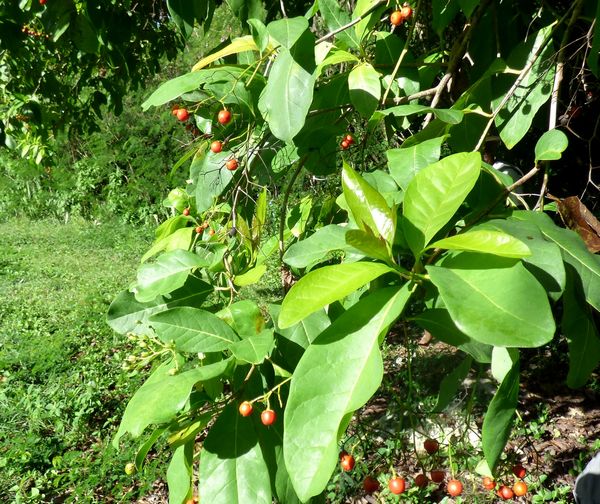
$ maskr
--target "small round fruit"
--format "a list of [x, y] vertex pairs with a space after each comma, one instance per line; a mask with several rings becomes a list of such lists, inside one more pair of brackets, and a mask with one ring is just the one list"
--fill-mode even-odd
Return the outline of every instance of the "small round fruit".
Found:
[[354, 468], [355, 464], [355, 460], [353, 456], [347, 453], [341, 457], [340, 461], [340, 465], [343, 471], [350, 471]]
[[517, 464], [512, 468], [512, 472], [517, 478], [522, 479], [524, 478], [526, 474], [526, 470], [521, 464]]
[[231, 159], [229, 159], [226, 163], [226, 168], [230, 171], [235, 171], [238, 167], [239, 163], [238, 163], [237, 159], [233, 158]]
[[125, 472], [127, 475], [131, 475], [135, 473], [136, 469], [135, 464], [131, 462], [130, 462], [126, 464], [125, 468]]
[[341, 450], [343, 451], [340, 451], [339, 456], [340, 461], [344, 456], [348, 454], [349, 453], [345, 450]]
[[461, 482], [457, 480], [453, 479], [452, 479], [448, 482], [447, 487], [447, 491], [449, 495], [455, 497], [461, 495], [461, 494], [463, 490], [463, 486]]
[[487, 477], [484, 477], [482, 483], [484, 488], [488, 490], [494, 490], [496, 486], [496, 485], [495, 481], [491, 478]]
[[204, 228], [202, 226], [198, 226], [195, 228], [195, 232], [198, 234], [201, 234], [203, 232]]
[[224, 125], [228, 124], [231, 120], [231, 112], [225, 109], [218, 111], [218, 114], [217, 119], [220, 124]]
[[186, 108], [179, 108], [176, 113], [177, 119], [180, 121], [185, 121], [189, 118], [189, 114]]
[[414, 479], [415, 486], [420, 487], [418, 488], [423, 488], [427, 486], [429, 482], [429, 480], [425, 474], [418, 474]]
[[179, 109], [179, 105], [175, 104], [172, 108], [171, 111], [172, 115], [176, 116]]
[[402, 19], [405, 20], [409, 18], [412, 14], [412, 8], [408, 5], [406, 5], [402, 7], [400, 12], [401, 12]]
[[248, 417], [252, 413], [253, 409], [253, 407], [251, 403], [247, 401], [245, 401], [241, 403], [239, 407], [239, 411], [240, 415], [244, 417]]
[[510, 487], [503, 485], [499, 488], [498, 492], [498, 496], [502, 498], [504, 500], [509, 500], [513, 498], [514, 494], [513, 490]]
[[261, 414], [261, 421], [263, 425], [268, 426], [272, 425], [275, 422], [276, 418], [276, 412], [270, 409], [265, 409]]
[[47, 0], [39, 0], [39, 4], [42, 6], [44, 6], [47, 2]]
[[401, 494], [405, 491], [406, 487], [406, 483], [404, 479], [399, 477], [395, 477], [389, 480], [388, 486], [391, 493], [398, 495]]
[[351, 145], [355, 142], [354, 138], [351, 134], [347, 134], [343, 139]]
[[189, 216], [190, 214], [190, 210], [189, 208], [185, 208], [182, 212], [183, 215], [185, 216]]
[[349, 149], [350, 143], [346, 141], [345, 139], [341, 141], [340, 145], [343, 150]]
[[528, 489], [526, 483], [522, 481], [519, 481], [514, 484], [512, 489], [514, 493], [517, 497], [524, 496], [527, 492]]
[[397, 10], [390, 15], [390, 23], [394, 26], [398, 26], [402, 23], [404, 19], [402, 15], [401, 11]]
[[368, 476], [364, 479], [363, 483], [363, 487], [364, 489], [367, 494], [371, 494], [379, 490], [380, 486], [379, 481], [374, 478], [370, 476]]
[[427, 453], [431, 455], [437, 452], [439, 448], [439, 442], [433, 439], [426, 439], [424, 443], [424, 448], [427, 452]]
[[444, 481], [445, 477], [445, 472], [440, 470], [434, 470], [430, 472], [430, 478], [433, 482], [438, 483], [440, 483]]
[[217, 141], [213, 141], [210, 146], [210, 150], [214, 153], [220, 153], [222, 150], [223, 145], [221, 141], [215, 140]]
[[209, 236], [211, 236], [215, 235], [215, 230], [211, 228], [208, 232]]

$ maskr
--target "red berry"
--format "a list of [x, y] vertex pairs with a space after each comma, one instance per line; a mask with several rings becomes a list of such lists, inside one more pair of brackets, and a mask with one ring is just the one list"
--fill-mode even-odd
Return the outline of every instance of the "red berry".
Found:
[[461, 495], [463, 488], [462, 484], [459, 480], [452, 479], [448, 482], [447, 487], [447, 491], [449, 495], [455, 497]]
[[215, 230], [213, 229], [209, 229], [208, 233], [209, 235], [210, 236], [216, 235], [215, 234]]
[[229, 159], [226, 163], [226, 168], [231, 171], [235, 171], [238, 167], [238, 163], [237, 159], [233, 158], [231, 159]]
[[44, 6], [47, 2], [47, 0], [39, 0], [39, 4], [42, 6]]
[[484, 488], [488, 490], [494, 490], [496, 486], [496, 485], [495, 481], [491, 478], [487, 477], [484, 477], [482, 483]]
[[406, 487], [406, 483], [404, 479], [399, 477], [395, 477], [391, 479], [390, 480], [388, 484], [389, 489], [392, 493], [397, 495], [401, 494], [405, 491]]
[[189, 208], [185, 208], [182, 213], [185, 216], [189, 216], [190, 214], [190, 210]]
[[429, 481], [426, 475], [424, 474], [420, 474], [416, 476], [414, 480], [415, 486], [420, 487], [418, 488], [423, 488], [427, 486]]
[[445, 478], [445, 472], [440, 470], [434, 470], [430, 472], [430, 477], [433, 482], [437, 483], [441, 483]]
[[218, 112], [218, 114], [217, 119], [220, 124], [224, 125], [228, 124], [231, 120], [231, 112], [225, 109], [224, 109]]
[[502, 498], [504, 500], [509, 500], [513, 498], [514, 494], [512, 489], [504, 485], [503, 485], [499, 488], [498, 492], [498, 496]]
[[179, 109], [179, 105], [175, 104], [172, 108], [171, 111], [172, 115], [176, 116]]
[[402, 7], [400, 12], [403, 19], [404, 20], [408, 19], [412, 14], [412, 9], [410, 6], [406, 5]]
[[355, 141], [353, 136], [351, 134], [347, 134], [344, 138], [345, 141], [349, 143], [348, 144], [352, 145]]
[[218, 141], [213, 141], [210, 146], [210, 150], [214, 153], [220, 153], [222, 150], [222, 142], [217, 140]]
[[522, 479], [524, 478], [526, 474], [526, 469], [520, 464], [516, 464], [512, 469], [513, 474], [517, 477], [517, 478]]
[[185, 121], [189, 118], [189, 114], [186, 108], [179, 108], [176, 113], [177, 119], [180, 121]]
[[349, 454], [345, 453], [341, 458], [340, 463], [342, 470], [346, 471], [350, 471], [354, 468], [355, 464], [355, 460], [353, 456]]
[[436, 440], [432, 439], [426, 439], [424, 443], [424, 448], [427, 452], [427, 453], [431, 455], [438, 451], [439, 447], [439, 443]]
[[390, 23], [394, 26], [398, 26], [402, 23], [404, 19], [401, 12], [401, 11], [396, 10], [398, 11], [391, 12], [393, 13], [390, 16]]
[[195, 231], [197, 234], [201, 234], [202, 233], [204, 228], [201, 226], [197, 226], [195, 229]]
[[340, 145], [342, 146], [340, 147], [344, 150], [348, 149], [350, 145], [350, 143], [345, 140], [343, 140]]
[[[239, 408], [239, 412], [241, 416], [245, 417], [249, 416], [252, 412], [253, 411], [253, 407], [251, 403], [247, 401], [245, 401], [240, 404]], [[202, 229], [201, 226], [200, 229]]]
[[528, 489], [526, 484], [522, 481], [517, 481], [513, 486], [513, 491], [516, 496], [522, 496], [526, 494]]
[[265, 409], [261, 414], [261, 421], [263, 425], [268, 426], [272, 425], [275, 422], [276, 418], [276, 412], [270, 409]]
[[364, 479], [363, 483], [363, 487], [365, 491], [367, 494], [371, 494], [379, 490], [380, 486], [379, 482], [374, 478], [370, 476], [368, 476]]

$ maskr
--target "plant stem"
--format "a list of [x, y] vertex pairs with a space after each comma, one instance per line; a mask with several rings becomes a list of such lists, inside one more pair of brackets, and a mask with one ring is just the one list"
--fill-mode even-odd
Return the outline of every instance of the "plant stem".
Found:
[[308, 158], [308, 155], [304, 155], [297, 163], [296, 169], [294, 171], [284, 194], [284, 199], [283, 199], [280, 217], [279, 234], [279, 242], [280, 262], [281, 262], [285, 251], [284, 234], [285, 223], [287, 214], [287, 207], [292, 188], [305, 163]]

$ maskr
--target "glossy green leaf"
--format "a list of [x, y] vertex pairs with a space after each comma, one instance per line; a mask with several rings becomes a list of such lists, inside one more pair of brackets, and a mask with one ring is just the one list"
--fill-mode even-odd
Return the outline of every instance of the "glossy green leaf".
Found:
[[595, 324], [592, 308], [586, 303], [580, 290], [579, 279], [575, 271], [569, 266], [567, 287], [563, 297], [563, 311], [561, 328], [568, 341], [569, 349], [569, 371], [567, 377], [567, 385], [572, 388], [578, 388], [584, 386], [590, 377], [591, 373], [596, 369], [600, 361], [600, 335]]
[[378, 9], [376, 9], [369, 14], [366, 14], [373, 6], [379, 2], [379, 0], [357, 0], [352, 16], [353, 20], [361, 16], [362, 18], [358, 23], [354, 25], [354, 31], [358, 40], [362, 42], [363, 37], [367, 34], [369, 29], [378, 22], [382, 13], [386, 8], [385, 4], [380, 5]]
[[342, 251], [347, 253], [360, 254], [360, 252], [346, 243], [345, 236], [347, 228], [339, 225], [331, 224], [319, 229], [314, 233], [308, 237], [293, 244], [287, 249], [283, 257], [283, 261], [287, 264], [295, 268], [303, 268], [311, 266], [328, 259], [330, 253], [336, 251]]
[[[163, 222], [156, 228], [155, 233], [155, 242], [157, 242], [168, 236], [177, 230], [181, 228], [185, 228], [189, 221], [188, 217], [181, 215], [174, 215]], [[182, 206], [179, 212], [183, 210], [187, 206], [187, 202]], [[172, 205], [176, 208], [177, 208], [177, 205]]]
[[260, 264], [242, 274], [239, 274], [234, 277], [233, 281], [236, 286], [242, 287], [254, 284], [258, 282], [267, 271], [267, 266], [264, 264]]
[[600, 311], [600, 257], [591, 253], [579, 235], [573, 231], [556, 226], [549, 216], [540, 212], [532, 212], [521, 211], [513, 213], [513, 219], [518, 220], [526, 220], [537, 225], [544, 237], [553, 242], [560, 248], [564, 261], [572, 266], [579, 275], [586, 301], [596, 309]]
[[369, 118], [377, 108], [381, 95], [381, 90], [380, 75], [370, 63], [362, 63], [353, 68], [348, 76], [348, 84], [351, 102], [360, 114], [365, 118]]
[[251, 300], [243, 300], [230, 304], [215, 314], [234, 329], [237, 334], [243, 338], [257, 335], [264, 329], [265, 321], [260, 308], [257, 303]]
[[477, 362], [484, 363], [491, 363], [493, 346], [482, 343], [471, 338], [458, 329], [447, 310], [442, 308], [432, 308], [424, 311], [418, 315], [410, 319], [424, 329], [428, 330], [434, 337], [450, 345], [454, 346], [472, 356]]
[[289, 328], [310, 314], [344, 297], [378, 277], [386, 273], [396, 272], [395, 270], [381, 263], [361, 262], [326, 266], [312, 271], [300, 279], [289, 291], [283, 301], [278, 323], [281, 328]]
[[519, 360], [519, 350], [514, 348], [494, 347], [492, 354], [491, 372], [493, 377], [501, 384], [508, 373]]
[[201, 153], [195, 156], [190, 167], [190, 172], [195, 184], [196, 207], [199, 212], [203, 212], [209, 209], [215, 204], [217, 199], [227, 187], [233, 178], [233, 172], [226, 169], [226, 161], [231, 158], [231, 152], [225, 151], [218, 154], [211, 153], [207, 154]]
[[230, 348], [231, 352], [237, 360], [242, 362], [256, 365], [262, 363], [266, 357], [270, 355], [274, 345], [273, 329], [265, 329], [259, 334], [248, 337], [234, 343]]
[[451, 371], [442, 379], [436, 403], [432, 411], [435, 412], [442, 412], [450, 403], [455, 396], [460, 386], [467, 376], [469, 372], [472, 362], [472, 356], [467, 356], [462, 362]]
[[196, 254], [183, 250], [179, 249], [162, 254], [154, 263], [146, 263], [139, 267], [137, 275], [137, 282], [135, 290], [135, 294], [136, 300], [143, 303], [153, 301], [157, 296], [167, 294], [183, 286], [186, 281], [188, 276], [193, 269], [208, 266], [206, 259]]
[[203, 502], [218, 504], [272, 504], [272, 498], [269, 471], [257, 438], [256, 427], [251, 417], [245, 418], [239, 415], [236, 405], [232, 403], [226, 407], [210, 430], [204, 442], [200, 463], [199, 492]]
[[285, 413], [284, 450], [285, 463], [297, 494], [302, 501], [319, 494], [325, 487], [337, 463], [338, 457], [338, 436], [345, 417], [363, 405], [375, 392], [380, 385], [383, 374], [383, 365], [378, 339], [401, 313], [410, 296], [410, 289], [406, 285], [400, 289], [393, 288], [380, 290], [360, 301], [342, 315], [309, 346], [294, 371]]
[[441, 109], [428, 107], [423, 105], [413, 104], [408, 104], [406, 105], [401, 105], [385, 109], [377, 112], [377, 114], [382, 116], [393, 115], [397, 117], [404, 117], [416, 114], [432, 114], [444, 123], [453, 124], [458, 124], [464, 119], [464, 111], [453, 109]]
[[114, 299], [109, 308], [107, 316], [107, 321], [111, 328], [120, 334], [133, 333], [147, 333], [149, 329], [148, 320], [151, 315], [178, 306], [188, 306], [199, 307], [213, 290], [213, 286], [190, 275], [182, 287], [165, 296], [159, 296], [150, 302], [142, 303], [136, 300], [134, 294], [128, 291], [123, 291]]
[[160, 339], [166, 343], [174, 342], [176, 350], [180, 352], [195, 353], [204, 352], [202, 353], [215, 352], [229, 349], [232, 343], [239, 339], [229, 325], [213, 314], [207, 311], [190, 307], [178, 307], [161, 312], [150, 317], [150, 323], [155, 330]]
[[419, 171], [439, 160], [441, 150], [441, 146], [444, 140], [444, 136], [436, 138], [429, 139], [412, 146], [396, 149], [390, 149], [386, 151], [389, 171], [391, 175], [399, 186], [405, 191], [412, 180]]
[[184, 445], [179, 446], [174, 452], [170, 463], [167, 469], [167, 481], [169, 492], [169, 504], [184, 504], [189, 496], [192, 483], [192, 469], [194, 449], [194, 439], [192, 441]]
[[475, 340], [495, 346], [516, 347], [538, 347], [550, 341], [554, 336], [555, 324], [545, 291], [542, 287], [520, 262], [491, 255], [463, 252], [442, 262], [442, 266], [427, 266], [427, 270], [443, 301], [458, 329]]
[[[513, 148], [525, 135], [530, 129], [535, 115], [542, 105], [550, 98], [555, 70], [555, 66], [549, 63], [554, 56], [554, 49], [551, 43], [547, 45], [528, 73], [504, 107], [495, 118], [495, 124], [499, 131], [501, 139], [509, 149]], [[513, 68], [523, 68], [529, 64], [540, 47], [546, 43], [546, 39], [551, 36], [552, 31], [551, 27], [546, 27], [529, 37], [523, 46], [517, 47], [508, 60], [508, 64]], [[497, 102], [503, 99], [504, 95], [497, 98]]]
[[562, 154], [568, 146], [568, 138], [561, 130], [553, 129], [546, 132], [540, 137], [535, 146], [535, 161], [552, 160], [557, 160], [561, 158]]
[[381, 194], [367, 182], [344, 161], [342, 175], [342, 184], [344, 196], [356, 222], [362, 230], [370, 230], [376, 237], [381, 236], [390, 246], [393, 242], [396, 229], [396, 212], [391, 209]]
[[364, 231], [360, 230], [350, 230], [346, 232], [346, 242], [351, 246], [359, 250], [367, 256], [372, 258], [379, 259], [385, 262], [390, 263], [394, 261], [385, 242], [382, 238], [378, 238], [369, 230]]
[[493, 471], [496, 467], [510, 435], [511, 427], [517, 405], [519, 388], [519, 364], [517, 362], [503, 380], [489, 405], [483, 421], [482, 432], [482, 444], [484, 455], [489, 467]]
[[142, 471], [144, 462], [148, 453], [156, 442], [162, 435], [167, 429], [166, 427], [160, 427], [155, 429], [145, 442], [139, 447], [135, 457], [135, 465], [138, 472]]
[[[340, 2], [334, 0], [319, 0], [318, 5], [322, 16], [327, 28], [330, 32], [336, 30], [350, 22], [350, 14], [340, 7]], [[352, 48], [358, 48], [360, 41], [353, 29], [347, 29], [336, 34], [335, 38], [344, 46]]]
[[438, 35], [441, 36], [445, 29], [452, 21], [461, 8], [458, 0], [433, 0], [432, 5], [432, 26]]
[[301, 16], [293, 18], [285, 18], [273, 21], [267, 25], [267, 29], [271, 37], [284, 48], [290, 50], [308, 29], [308, 20]]
[[516, 258], [520, 258], [530, 256], [531, 252], [527, 246], [521, 241], [503, 232], [487, 230], [473, 230], [439, 240], [429, 245], [428, 248], [438, 248], [452, 250], [460, 250], [487, 253], [505, 257]]
[[406, 190], [403, 207], [405, 236], [412, 251], [417, 257], [434, 236], [450, 219], [458, 209], [479, 178], [481, 160], [480, 153], [474, 153], [460, 153], [449, 156], [431, 165], [417, 173]]
[[129, 402], [124, 413], [117, 433], [112, 443], [116, 448], [120, 439], [127, 431], [134, 439], [141, 435], [146, 427], [152, 424], [161, 424], [171, 421], [185, 405], [195, 384], [222, 375], [231, 363], [228, 359], [217, 363], [195, 368], [186, 372], [171, 375], [175, 365], [170, 361], [160, 366], [136, 392]]
[[314, 36], [306, 31], [298, 45], [305, 45], [301, 50], [295, 50], [281, 49], [270, 71], [268, 81], [259, 101], [259, 109], [274, 136], [286, 142], [290, 142], [303, 127], [313, 98], [315, 75], [314, 54], [311, 50], [311, 55], [306, 55], [306, 46], [314, 47]]
[[162, 251], [170, 251], [179, 249], [188, 250], [190, 245], [194, 228], [191, 227], [176, 229], [173, 233], [155, 242], [152, 246], [144, 255], [141, 260], [142, 263]]
[[474, 10], [479, 4], [479, 0], [458, 0], [461, 9], [465, 15], [466, 18], [469, 18]]
[[254, 18], [247, 20], [254, 41], [261, 53], [265, 51], [269, 43], [269, 34], [267, 28], [261, 20]]

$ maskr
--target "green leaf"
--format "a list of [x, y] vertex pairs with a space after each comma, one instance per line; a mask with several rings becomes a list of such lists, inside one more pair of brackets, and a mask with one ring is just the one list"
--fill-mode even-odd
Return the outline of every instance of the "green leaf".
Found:
[[472, 356], [467, 356], [460, 364], [442, 379], [436, 403], [432, 411], [436, 413], [442, 412], [450, 403], [455, 396], [459, 387], [468, 374], [472, 363]]
[[460, 6], [457, 0], [433, 0], [432, 7], [432, 11], [433, 17], [432, 22], [432, 26], [440, 37], [445, 29], [452, 21], [460, 9]]
[[482, 444], [484, 455], [489, 467], [494, 471], [509, 438], [511, 427], [517, 404], [519, 388], [519, 363], [517, 362], [505, 377], [489, 405], [483, 422], [482, 431]]
[[[334, 0], [319, 0], [318, 5], [322, 16], [329, 31], [334, 31], [347, 24], [350, 22], [350, 17], [349, 13], [342, 9], [338, 1]], [[353, 29], [347, 29], [336, 34], [335, 38], [344, 46], [357, 49], [360, 44], [359, 39]]]
[[248, 19], [247, 22], [250, 27], [250, 29], [254, 42], [262, 54], [267, 47], [269, 43], [269, 34], [267, 28], [261, 20], [253, 18], [254, 19]]
[[153, 301], [157, 296], [167, 294], [183, 286], [184, 285], [191, 270], [200, 267], [205, 267], [211, 265], [204, 258], [194, 253], [179, 249], [173, 251], [167, 252], [159, 257], [155, 262], [143, 264], [138, 270], [135, 294], [136, 300], [140, 302], [146, 302]]
[[396, 272], [395, 270], [381, 263], [360, 262], [355, 263], [326, 266], [310, 272], [299, 280], [289, 291], [283, 301], [278, 323], [281, 328], [289, 328], [310, 314], [344, 297], [383, 274]]
[[264, 264], [260, 264], [242, 274], [236, 275], [233, 280], [235, 285], [241, 287], [251, 285], [257, 283], [267, 271], [267, 266]]
[[593, 310], [585, 301], [581, 292], [580, 282], [576, 272], [569, 266], [567, 286], [563, 298], [563, 312], [561, 326], [562, 331], [567, 339], [569, 347], [569, 370], [567, 378], [567, 385], [572, 388], [578, 388], [585, 385], [591, 374], [600, 362], [600, 336], [594, 322]]
[[588, 56], [586, 60], [589, 67], [592, 72], [596, 77], [600, 76], [599, 68], [600, 46], [600, 23], [598, 23], [598, 19], [600, 19], [600, 3], [597, 3], [596, 11], [594, 20], [596, 20], [594, 30], [592, 46], [589, 52]]
[[[550, 98], [555, 70], [555, 66], [549, 63], [554, 56], [554, 49], [551, 44], [547, 44], [527, 75], [522, 81], [504, 107], [495, 118], [495, 124], [499, 131], [502, 140], [508, 149], [512, 149], [525, 135], [530, 129], [535, 115], [542, 105]], [[516, 48], [508, 59], [508, 64], [513, 68], [524, 68], [531, 62], [536, 52], [546, 41], [550, 37], [552, 32], [551, 27], [545, 27], [529, 37], [525, 44]], [[504, 98], [503, 94], [495, 101], [499, 102]]]
[[245, 418], [240, 416], [235, 404], [229, 404], [223, 411], [209, 432], [204, 442], [200, 463], [199, 493], [203, 502], [235, 504], [272, 504], [271, 486], [268, 468], [257, 438], [256, 428], [251, 417]]
[[265, 321], [260, 308], [253, 300], [242, 300], [231, 304], [216, 313], [216, 315], [234, 329], [237, 334], [244, 338], [257, 335], [264, 329]]
[[396, 212], [390, 209], [382, 195], [367, 182], [344, 161], [342, 173], [342, 185], [345, 198], [348, 205], [358, 226], [363, 230], [368, 230], [377, 237], [381, 236], [390, 246], [393, 242], [396, 229]]
[[229, 325], [213, 314], [207, 311], [190, 307], [178, 307], [161, 312], [150, 317], [150, 322], [160, 339], [166, 343], [174, 342], [176, 350], [180, 352], [195, 353], [201, 352], [205, 353], [222, 351], [230, 348], [231, 344], [239, 339]]
[[383, 374], [383, 366], [378, 339], [401, 313], [410, 296], [410, 289], [406, 285], [399, 290], [395, 288], [383, 289], [361, 300], [342, 315], [309, 346], [295, 369], [291, 383], [284, 421], [284, 455], [287, 469], [297, 494], [302, 502], [322, 492], [338, 462], [338, 436], [345, 417], [363, 405], [375, 392], [380, 385]]
[[239, 361], [251, 364], [261, 364], [268, 355], [269, 357], [274, 345], [273, 329], [265, 329], [260, 334], [249, 337], [234, 343], [230, 349], [235, 358]]
[[163, 297], [159, 296], [149, 302], [141, 303], [135, 299], [134, 294], [128, 291], [123, 291], [114, 299], [109, 308], [107, 316], [107, 321], [111, 328], [121, 334], [132, 333], [146, 333], [148, 329], [148, 320], [151, 315], [178, 306], [195, 306], [199, 307], [209, 294], [213, 292], [213, 287], [205, 282], [190, 275], [182, 287]]
[[483, 363], [490, 363], [492, 359], [492, 346], [478, 342], [465, 334], [458, 329], [447, 310], [442, 308], [434, 308], [426, 310], [420, 314], [410, 319], [423, 328], [427, 330], [436, 338], [450, 345], [454, 346], [470, 355], [478, 362]]
[[535, 146], [535, 161], [552, 160], [557, 160], [561, 158], [562, 154], [568, 146], [568, 138], [561, 130], [553, 129], [546, 132], [540, 137]]
[[404, 117], [416, 114], [432, 114], [444, 123], [453, 124], [458, 124], [464, 119], [464, 111], [453, 109], [441, 109], [428, 107], [423, 105], [413, 104], [408, 104], [406, 105], [401, 105], [378, 111], [376, 115], [381, 116], [393, 115], [397, 117]]
[[493, 377], [501, 384], [508, 373], [519, 359], [519, 350], [514, 348], [494, 347], [492, 354], [491, 372]]
[[283, 47], [289, 50], [293, 47], [308, 29], [308, 20], [301, 16], [293, 18], [286, 18], [273, 21], [267, 25], [267, 30], [272, 38]]
[[465, 15], [466, 19], [470, 18], [471, 15], [474, 10], [479, 4], [479, 0], [458, 0], [461, 9]]
[[380, 5], [379, 8], [367, 15], [364, 14], [375, 5], [380, 0], [357, 0], [352, 16], [353, 20], [358, 18], [359, 16], [363, 16], [361, 20], [354, 26], [354, 31], [358, 40], [362, 42], [363, 37], [368, 33], [369, 28], [370, 28], [379, 21], [381, 13], [385, 10], [386, 6], [385, 4]]
[[319, 229], [310, 236], [291, 245], [286, 251], [283, 257], [283, 261], [287, 264], [295, 268], [305, 268], [311, 266], [328, 259], [330, 253], [336, 251], [343, 251], [347, 253], [363, 255], [358, 251], [346, 243], [345, 236], [347, 228], [339, 225], [331, 224]]
[[495, 346], [516, 347], [539, 347], [552, 339], [555, 331], [555, 324], [545, 291], [542, 287], [520, 262], [510, 259], [489, 255], [463, 252], [443, 261], [442, 266], [427, 266], [427, 270], [443, 301], [458, 329], [475, 340]]
[[560, 248], [564, 261], [572, 266], [579, 275], [586, 301], [596, 309], [600, 311], [600, 257], [591, 253], [587, 248], [584, 242], [576, 232], [556, 226], [549, 216], [540, 212], [533, 212], [519, 211], [513, 213], [513, 218], [517, 220], [526, 220], [535, 223], [546, 238], [554, 243]]
[[189, 495], [192, 484], [192, 470], [194, 447], [194, 441], [178, 447], [174, 452], [170, 463], [167, 470], [167, 480], [169, 492], [169, 504], [184, 504]]
[[499, 256], [514, 258], [519, 258], [530, 256], [531, 252], [527, 246], [521, 241], [503, 232], [483, 230], [474, 230], [439, 240], [429, 245], [428, 248], [438, 248], [452, 250], [461, 250], [493, 254]]
[[170, 361], [160, 366], [136, 392], [129, 402], [124, 413], [117, 433], [112, 443], [116, 448], [121, 437], [128, 432], [135, 438], [141, 435], [146, 427], [151, 424], [161, 424], [171, 421], [185, 405], [193, 387], [196, 383], [220, 376], [225, 372], [230, 364], [230, 360], [225, 360], [218, 363], [196, 368], [179, 374], [172, 375], [172, 370], [176, 368], [174, 362]]
[[[174, 215], [160, 224], [155, 231], [155, 242], [157, 242], [168, 236], [177, 230], [186, 227], [189, 221], [188, 217], [181, 215]], [[187, 203], [178, 210], [180, 213], [188, 204]], [[173, 206], [177, 209], [177, 204]]]
[[162, 251], [170, 251], [179, 249], [188, 250], [190, 245], [194, 228], [190, 227], [186, 227], [175, 230], [174, 232], [155, 242], [149, 250], [144, 255], [141, 260], [142, 263]]
[[201, 84], [205, 83], [207, 79], [207, 73], [202, 71], [192, 72], [179, 76], [160, 85], [142, 105], [144, 111], [153, 106], [159, 106], [175, 99], [186, 93], [197, 90]]
[[359, 230], [350, 230], [346, 232], [346, 242], [351, 246], [359, 250], [369, 257], [381, 260], [388, 263], [392, 263], [393, 259], [387, 246], [384, 240], [373, 235], [370, 230], [363, 231]]
[[445, 137], [442, 136], [421, 142], [413, 146], [396, 149], [391, 149], [386, 151], [388, 166], [391, 175], [399, 186], [405, 191], [412, 180], [419, 171], [440, 159], [441, 147]]
[[418, 172], [407, 188], [403, 205], [405, 237], [416, 258], [434, 236], [450, 219], [458, 209], [477, 181], [480, 172], [481, 158], [479, 153], [460, 153], [449, 156], [429, 166]]
[[381, 90], [380, 75], [370, 63], [363, 63], [354, 67], [348, 76], [348, 84], [351, 102], [360, 114], [365, 118], [370, 118], [377, 108], [381, 95]]
[[155, 443], [162, 435], [167, 429], [166, 427], [160, 427], [155, 429], [149, 437], [138, 449], [135, 459], [135, 465], [138, 472], [142, 471], [143, 467], [143, 464], [148, 453]]
[[209, 153], [209, 154], [200, 153], [195, 156], [189, 169], [195, 184], [196, 205], [198, 212], [203, 212], [209, 209], [215, 204], [217, 199], [227, 187], [233, 178], [233, 172], [226, 169], [226, 161], [232, 157], [231, 152], [224, 151], [218, 154]]

